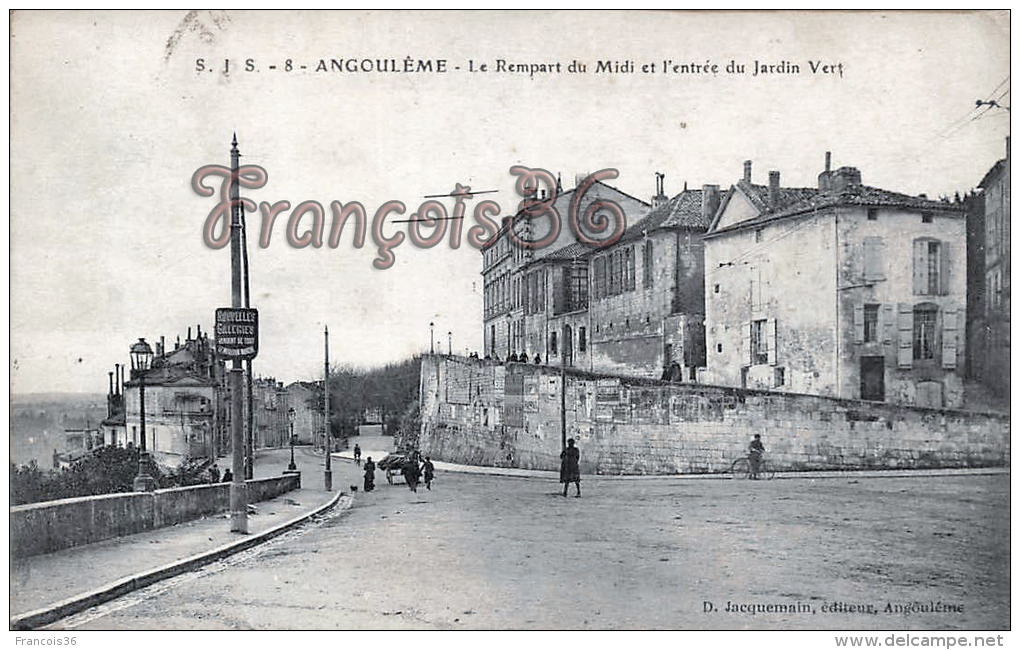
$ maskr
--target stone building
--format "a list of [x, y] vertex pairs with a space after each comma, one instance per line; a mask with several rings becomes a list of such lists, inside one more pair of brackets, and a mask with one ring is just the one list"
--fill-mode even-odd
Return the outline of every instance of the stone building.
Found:
[[274, 378], [260, 378], [253, 378], [252, 387], [253, 426], [254, 444], [256, 448], [281, 447], [289, 445], [290, 428], [289, 411], [290, 407], [288, 393], [283, 384]]
[[323, 418], [321, 410], [323, 397], [322, 382], [295, 381], [286, 387], [289, 407], [294, 410], [294, 433], [302, 443], [311, 443], [320, 448], [324, 445], [323, 428]]
[[1006, 138], [1006, 156], [995, 163], [979, 184], [979, 192], [968, 217], [976, 221], [978, 232], [974, 233], [967, 252], [973, 256], [971, 285], [975, 287], [969, 294], [969, 310], [974, 330], [970, 337], [972, 343], [971, 374], [998, 396], [1008, 396], [1010, 387], [1010, 215], [1010, 139]]
[[[665, 374], [677, 379], [692, 377], [691, 368], [704, 365], [703, 322], [704, 306], [702, 236], [719, 201], [718, 185], [686, 190], [669, 200], [664, 194], [663, 177], [659, 174], [652, 206], [601, 182], [563, 192], [559, 186], [553, 206], [564, 223], [552, 244], [534, 251], [515, 243], [507, 230], [512, 228], [517, 239], [536, 241], [549, 234], [543, 221], [519, 213], [505, 222], [503, 230], [483, 251], [485, 356], [499, 359], [527, 357], [527, 361], [585, 369], [659, 378]], [[581, 215], [596, 201], [614, 201], [626, 219], [626, 229], [613, 245], [598, 248], [579, 240], [566, 223], [576, 191], [584, 193], [576, 208]]]
[[[166, 350], [162, 339], [157, 345], [150, 369], [144, 373], [146, 447], [157, 462], [174, 467], [192, 458], [213, 457], [217, 450], [224, 449], [227, 407], [225, 377], [223, 363], [215, 354], [215, 344], [199, 328], [194, 339], [190, 329], [183, 345], [179, 339], [172, 351]], [[133, 369], [123, 387], [126, 444], [140, 446], [140, 388], [142, 377]]]
[[745, 163], [744, 177], [729, 189], [705, 238], [707, 383], [932, 407], [961, 407], [963, 402], [963, 359], [965, 351], [966, 255], [965, 212], [961, 205], [902, 194], [864, 185], [859, 170], [846, 166], [832, 172], [829, 153], [816, 188], [782, 188], [779, 172], [770, 172], [767, 187], [751, 183], [751, 162]]

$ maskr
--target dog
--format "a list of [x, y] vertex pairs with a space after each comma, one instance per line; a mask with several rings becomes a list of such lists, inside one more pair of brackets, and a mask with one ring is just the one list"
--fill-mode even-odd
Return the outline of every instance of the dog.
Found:
[[351, 493], [356, 493], [358, 490], [358, 486], [354, 485], [349, 485]]

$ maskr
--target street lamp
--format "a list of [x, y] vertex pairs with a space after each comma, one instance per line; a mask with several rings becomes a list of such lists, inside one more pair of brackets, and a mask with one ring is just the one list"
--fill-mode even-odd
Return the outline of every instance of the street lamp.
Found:
[[430, 354], [435, 354], [434, 343], [434, 322], [429, 322], [430, 332]]
[[145, 420], [145, 411], [144, 388], [145, 372], [150, 369], [153, 356], [152, 349], [144, 338], [139, 338], [138, 342], [134, 343], [130, 349], [130, 354], [133, 372], [137, 373], [139, 384], [140, 418], [140, 440], [139, 471], [133, 483], [133, 488], [135, 492], [151, 491], [155, 490], [155, 480], [149, 473], [150, 464], [147, 450]]
[[294, 447], [295, 443], [294, 428], [295, 411], [292, 406], [288, 411], [288, 417], [290, 428], [290, 462], [287, 470], [293, 471], [297, 470], [294, 457]]

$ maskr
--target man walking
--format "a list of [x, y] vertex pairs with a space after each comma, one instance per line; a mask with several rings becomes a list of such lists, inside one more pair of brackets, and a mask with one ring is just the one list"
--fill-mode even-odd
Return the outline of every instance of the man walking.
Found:
[[361, 451], [360, 447], [357, 443], [354, 448], [353, 453], [356, 465], [360, 467], [361, 463]]
[[434, 478], [434, 466], [429, 457], [425, 457], [424, 462], [422, 467], [425, 485], [428, 490], [431, 490], [431, 484]]
[[414, 457], [413, 452], [406, 459], [402, 467], [402, 473], [409, 488], [412, 492], [416, 492], [420, 476], [418, 464]]

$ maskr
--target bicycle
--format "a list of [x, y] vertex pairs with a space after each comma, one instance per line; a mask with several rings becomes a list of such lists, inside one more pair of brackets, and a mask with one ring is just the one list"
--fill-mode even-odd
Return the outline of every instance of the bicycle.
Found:
[[[729, 469], [729, 474], [731, 478], [740, 479], [752, 479], [752, 467], [749, 455], [734, 460]], [[763, 458], [759, 463], [757, 477], [759, 479], [768, 480], [775, 478], [776, 472], [771, 462], [767, 459]]]

